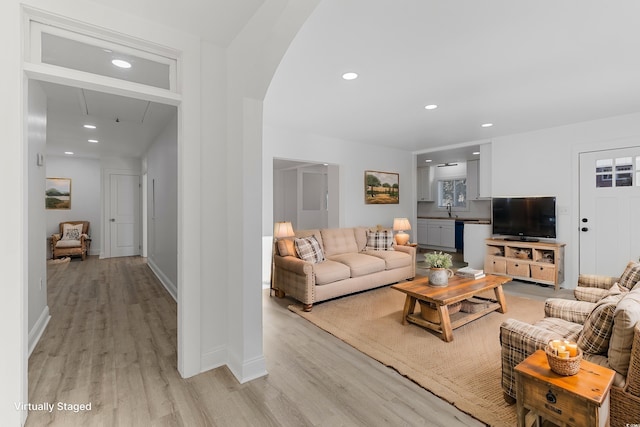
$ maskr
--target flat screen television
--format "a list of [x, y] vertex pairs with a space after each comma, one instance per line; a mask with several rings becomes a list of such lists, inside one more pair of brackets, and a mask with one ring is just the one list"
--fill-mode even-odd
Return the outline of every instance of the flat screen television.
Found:
[[509, 236], [506, 239], [534, 241], [540, 238], [556, 238], [556, 198], [549, 196], [539, 197], [496, 197], [492, 199], [492, 213], [493, 235]]

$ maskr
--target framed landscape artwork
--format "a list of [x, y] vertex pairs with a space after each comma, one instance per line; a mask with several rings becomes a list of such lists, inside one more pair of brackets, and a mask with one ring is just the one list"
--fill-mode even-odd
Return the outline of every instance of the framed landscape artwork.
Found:
[[71, 179], [67, 178], [46, 178], [45, 195], [45, 203], [46, 209], [71, 209]]
[[365, 180], [364, 184], [365, 190], [365, 204], [399, 204], [399, 174], [397, 173], [374, 171], [365, 171]]

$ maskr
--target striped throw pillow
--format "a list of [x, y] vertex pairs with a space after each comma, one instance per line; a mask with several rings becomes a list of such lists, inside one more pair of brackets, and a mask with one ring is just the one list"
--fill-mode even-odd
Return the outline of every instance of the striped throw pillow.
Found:
[[296, 250], [298, 254], [299, 258], [312, 263], [318, 263], [324, 261], [325, 259], [322, 249], [318, 241], [315, 236], [308, 236], [310, 237], [296, 238], [294, 242]]
[[607, 354], [613, 328], [614, 313], [617, 304], [624, 294], [617, 294], [608, 296], [599, 301], [586, 320], [577, 342], [578, 346], [586, 353], [593, 354]]
[[630, 261], [628, 264], [619, 281], [619, 285], [629, 290], [633, 289], [636, 284], [640, 281], [640, 263], [638, 262]]
[[394, 250], [392, 246], [393, 246], [394, 240], [393, 231], [389, 230], [382, 230], [378, 231], [367, 231], [367, 241], [366, 245], [365, 250]]

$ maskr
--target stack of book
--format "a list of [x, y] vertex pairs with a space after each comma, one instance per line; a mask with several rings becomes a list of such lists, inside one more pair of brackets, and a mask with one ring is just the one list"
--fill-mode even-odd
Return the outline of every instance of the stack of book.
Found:
[[458, 276], [466, 278], [477, 279], [484, 277], [485, 277], [484, 271], [482, 270], [474, 269], [470, 267], [465, 267], [458, 269], [455, 274]]

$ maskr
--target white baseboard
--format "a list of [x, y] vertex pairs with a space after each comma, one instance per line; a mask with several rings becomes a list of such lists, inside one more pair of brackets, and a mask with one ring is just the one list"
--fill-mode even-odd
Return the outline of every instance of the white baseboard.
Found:
[[239, 382], [242, 384], [247, 382], [264, 376], [268, 374], [266, 367], [266, 362], [263, 356], [258, 357], [242, 362], [233, 357], [229, 357], [228, 367]]
[[226, 346], [220, 346], [212, 350], [205, 352], [201, 357], [201, 371], [204, 372], [213, 369], [217, 368], [226, 364], [227, 360], [227, 353]]
[[151, 258], [147, 258], [147, 263], [153, 272], [160, 281], [165, 288], [177, 303], [177, 287], [162, 271], [153, 261]]
[[29, 333], [28, 338], [28, 355], [30, 356], [45, 330], [51, 318], [48, 305], [47, 304], [43, 310], [40, 316], [33, 327]]

